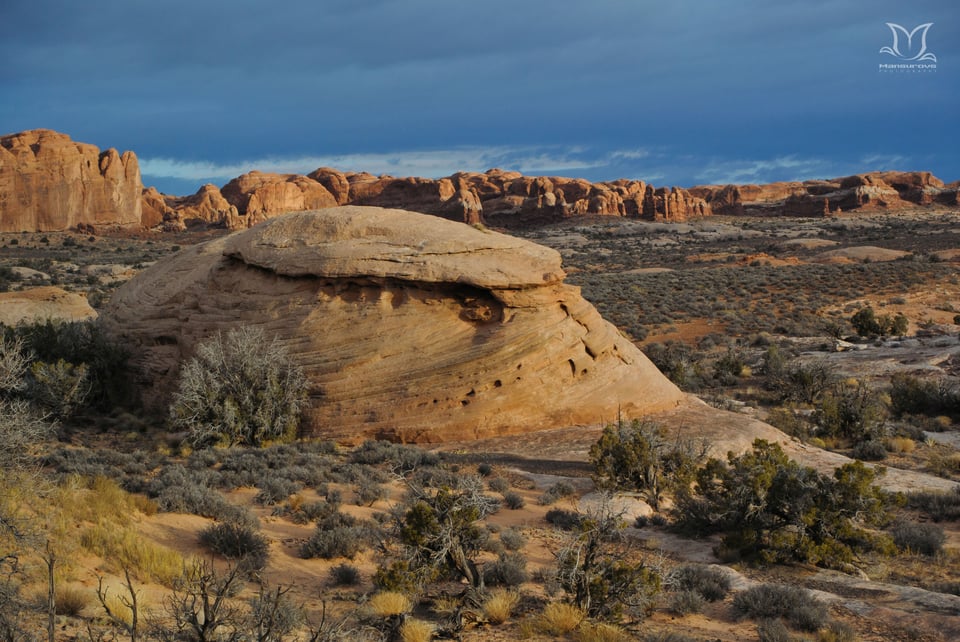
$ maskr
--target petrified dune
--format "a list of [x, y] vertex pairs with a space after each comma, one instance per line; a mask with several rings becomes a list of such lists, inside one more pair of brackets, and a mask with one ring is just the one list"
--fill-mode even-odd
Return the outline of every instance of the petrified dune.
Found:
[[371, 207], [347, 206], [280, 216], [251, 229], [184, 250], [146, 270], [118, 290], [103, 317], [106, 328], [130, 349], [147, 401], [162, 408], [175, 384], [180, 362], [191, 355], [200, 340], [239, 324], [254, 324], [279, 339], [308, 374], [310, 398], [303, 433], [351, 441], [372, 437], [424, 442], [472, 439], [608, 420], [619, 410], [628, 418], [675, 406], [684, 396], [571, 286], [565, 284], [558, 252], [526, 241], [428, 215]]

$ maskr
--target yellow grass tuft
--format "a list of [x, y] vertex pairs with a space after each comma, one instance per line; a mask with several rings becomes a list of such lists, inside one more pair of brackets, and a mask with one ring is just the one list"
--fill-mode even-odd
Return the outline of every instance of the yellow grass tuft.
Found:
[[456, 612], [460, 605], [460, 601], [455, 598], [447, 596], [442, 596], [437, 598], [432, 602], [431, 609], [435, 614], [442, 616], [449, 616]]
[[907, 454], [912, 452], [915, 450], [916, 444], [912, 439], [905, 437], [894, 437], [890, 439], [886, 445], [887, 449], [894, 453], [903, 454]]
[[584, 613], [576, 607], [562, 602], [553, 602], [546, 606], [538, 619], [538, 628], [543, 633], [556, 636], [564, 635], [576, 629], [584, 619]]
[[394, 591], [385, 591], [373, 595], [369, 600], [368, 605], [373, 614], [380, 617], [388, 617], [398, 615], [409, 612], [413, 606], [411, 600], [404, 594]]
[[406, 620], [400, 627], [400, 636], [403, 642], [427, 642], [433, 638], [434, 630], [432, 625], [424, 621], [412, 618]]
[[618, 626], [606, 623], [596, 623], [584, 621], [576, 631], [575, 638], [578, 642], [628, 642], [633, 639], [628, 633]]
[[520, 596], [516, 591], [502, 588], [499, 588], [492, 591], [483, 604], [483, 612], [487, 619], [493, 624], [501, 624], [509, 619], [512, 614], [513, 610], [518, 604]]
[[[133, 622], [133, 614], [132, 609], [122, 602], [120, 597], [108, 591], [105, 599], [106, 605], [110, 612], [114, 617], [122, 622], [128, 627], [131, 627]], [[138, 597], [138, 611], [141, 616], [143, 612], [142, 596]]]
[[185, 561], [181, 554], [171, 549], [155, 544], [144, 539], [133, 529], [94, 525], [81, 532], [80, 542], [83, 547], [108, 561], [115, 561], [121, 566], [128, 566], [141, 578], [148, 577], [166, 586], [171, 586], [176, 579], [181, 576]]

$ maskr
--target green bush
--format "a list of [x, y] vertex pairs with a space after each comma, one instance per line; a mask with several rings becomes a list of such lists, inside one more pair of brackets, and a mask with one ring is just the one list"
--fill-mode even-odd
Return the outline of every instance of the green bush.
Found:
[[198, 345], [195, 356], [182, 367], [179, 384], [170, 407], [170, 421], [174, 428], [189, 430], [189, 442], [199, 449], [217, 444], [261, 446], [265, 440], [291, 439], [295, 436], [299, 424], [301, 407], [306, 397], [306, 381], [303, 373], [276, 339], [268, 341], [260, 329], [242, 325], [230, 331], [224, 336], [219, 333]]
[[671, 439], [664, 428], [656, 423], [635, 420], [629, 424], [622, 422], [606, 426], [599, 440], [590, 448], [589, 455], [595, 482], [600, 489], [633, 490], [638, 492], [657, 511], [663, 496], [669, 490], [688, 486], [692, 480], [699, 460], [706, 454], [707, 445], [678, 437]]
[[856, 553], [867, 550], [890, 551], [890, 540], [874, 534], [866, 527], [882, 525], [889, 520], [895, 499], [873, 483], [885, 471], [869, 468], [858, 462], [838, 467], [831, 478], [790, 460], [779, 445], [756, 439], [752, 451], [739, 455], [729, 454], [726, 462], [711, 458], [699, 472], [692, 492], [678, 495], [676, 511], [679, 527], [700, 533], [725, 532], [722, 544], [724, 550], [768, 563], [793, 560], [825, 565], [840, 565], [851, 562]]
[[892, 411], [899, 416], [910, 414], [921, 414], [930, 416], [947, 415], [957, 415], [960, 411], [960, 394], [954, 381], [945, 378], [937, 379], [923, 379], [909, 374], [897, 373], [891, 379], [890, 399]]

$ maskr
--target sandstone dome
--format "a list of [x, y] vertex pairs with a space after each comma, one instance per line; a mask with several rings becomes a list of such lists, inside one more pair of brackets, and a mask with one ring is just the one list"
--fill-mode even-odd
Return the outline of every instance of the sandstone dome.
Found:
[[579, 288], [565, 284], [559, 253], [528, 241], [428, 215], [373, 207], [348, 206], [282, 215], [253, 228], [188, 248], [154, 265], [119, 288], [102, 317], [106, 330], [127, 347], [146, 402], [162, 409], [176, 385], [179, 366], [203, 339], [241, 324], [253, 325], [278, 338], [308, 375], [309, 398], [301, 433], [346, 441], [379, 438], [425, 443], [478, 438], [613, 420], [618, 412], [631, 418], [675, 406], [684, 395], [580, 295]]

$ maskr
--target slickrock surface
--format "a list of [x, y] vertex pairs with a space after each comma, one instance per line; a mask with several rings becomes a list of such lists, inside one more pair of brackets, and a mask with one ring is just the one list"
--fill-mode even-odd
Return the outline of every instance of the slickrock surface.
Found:
[[141, 196], [142, 186], [138, 162], [133, 152], [125, 152], [121, 155], [113, 148], [101, 152], [96, 146], [72, 141], [69, 136], [49, 130], [33, 130], [0, 137], [0, 232], [41, 231], [61, 231], [85, 225], [141, 226]]
[[279, 339], [308, 374], [310, 399], [303, 432], [352, 442], [371, 437], [427, 442], [473, 439], [610, 420], [619, 409], [627, 418], [676, 406], [684, 395], [570, 285], [564, 285], [559, 253], [530, 242], [427, 215], [369, 207], [347, 206], [280, 216], [254, 228], [184, 250], [141, 273], [117, 291], [104, 318], [107, 330], [130, 348], [148, 401], [163, 407], [176, 383], [180, 362], [191, 355], [200, 340], [240, 324], [254, 324]]
[[0, 293], [0, 323], [9, 326], [14, 326], [21, 322], [40, 322], [48, 320], [79, 321], [96, 318], [98, 313], [88, 304], [87, 298], [79, 294], [68, 292], [58, 287], [46, 286], [17, 291]]

